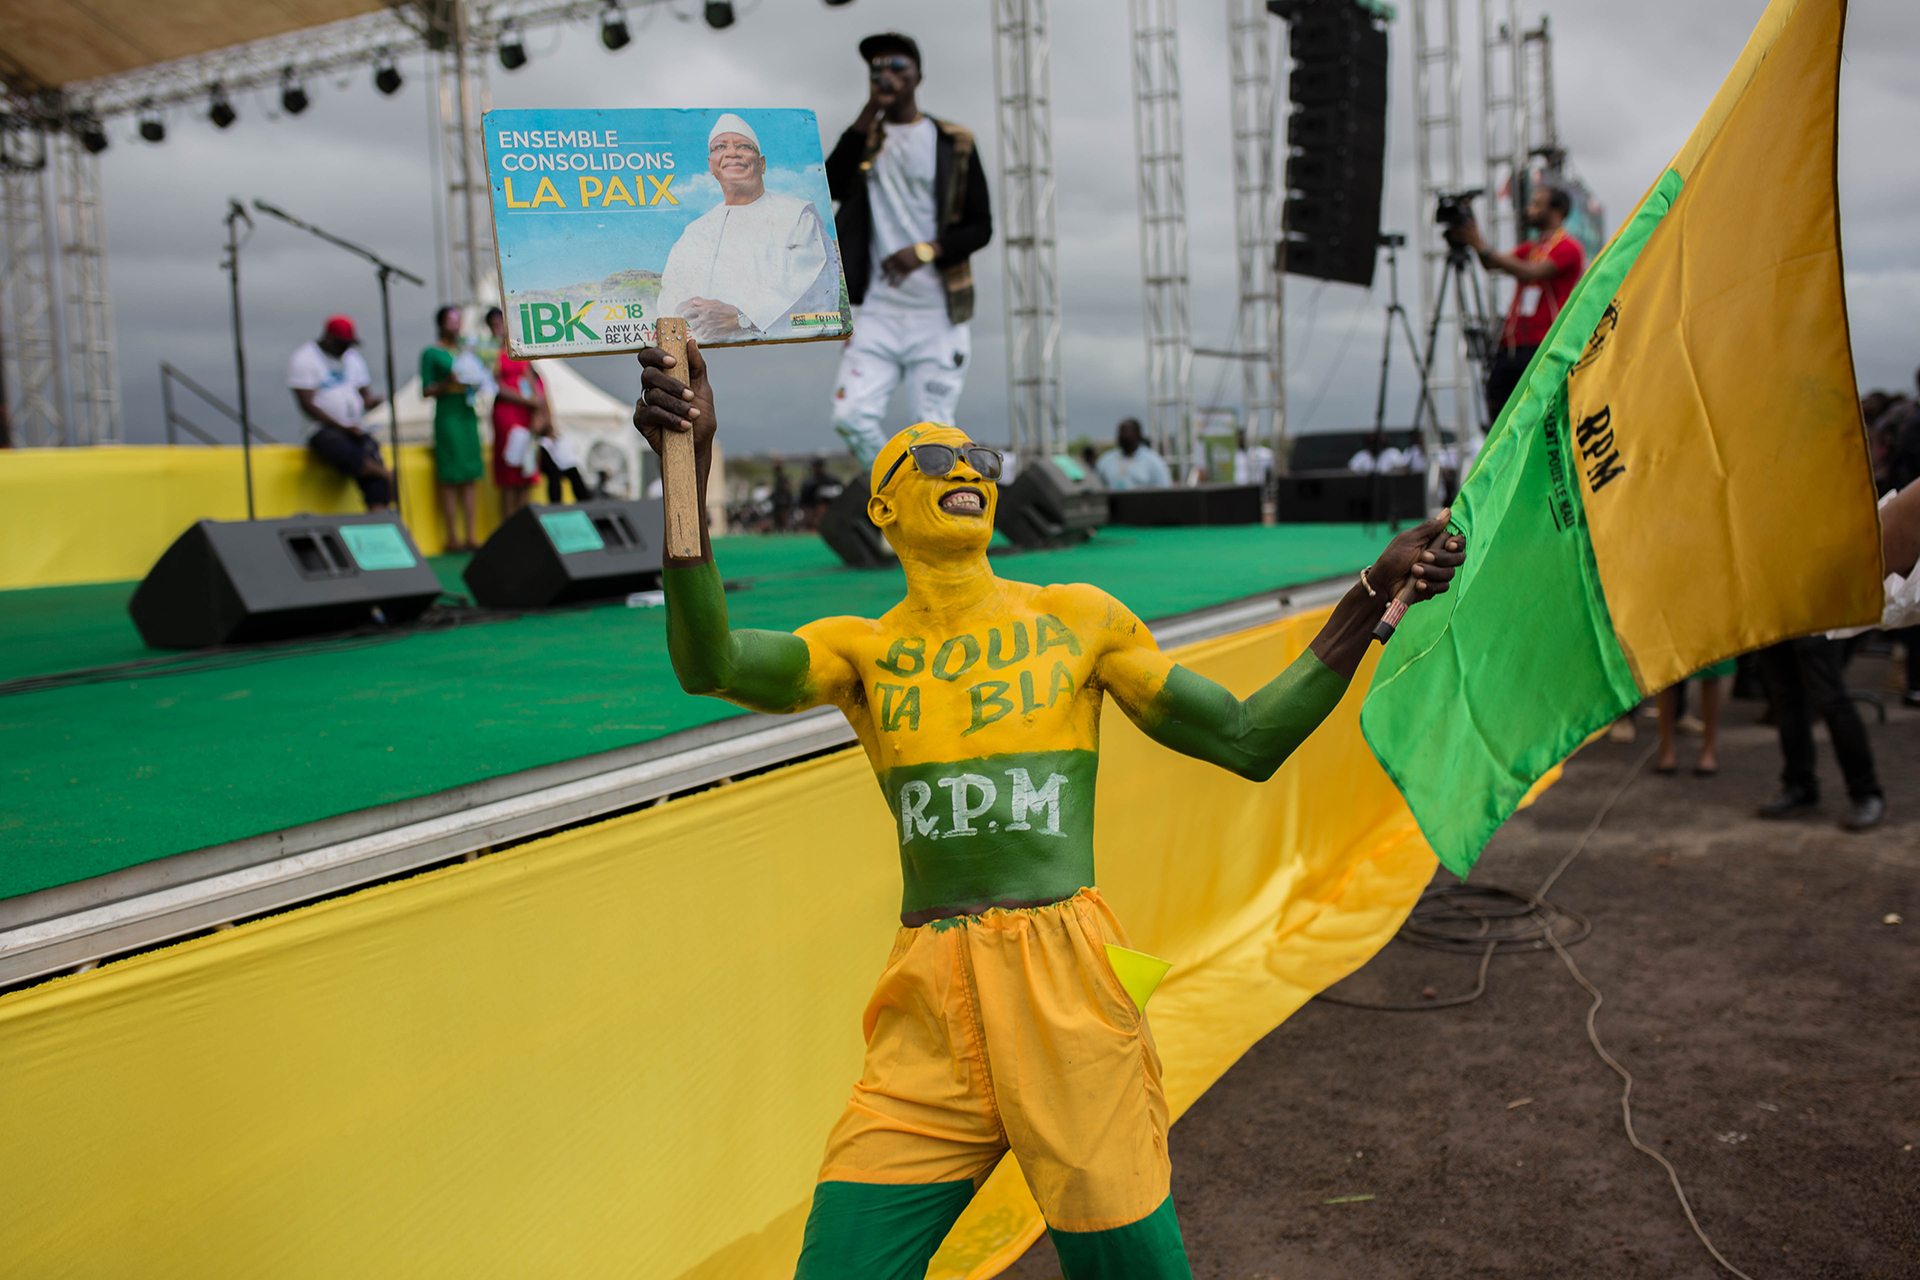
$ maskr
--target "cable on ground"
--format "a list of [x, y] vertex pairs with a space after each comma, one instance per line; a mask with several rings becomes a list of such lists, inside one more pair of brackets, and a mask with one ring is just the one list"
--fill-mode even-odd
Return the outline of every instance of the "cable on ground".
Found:
[[[1666, 1174], [1691, 1229], [1718, 1265], [1740, 1280], [1753, 1278], [1727, 1260], [1700, 1226], [1674, 1165], [1663, 1154], [1641, 1142], [1634, 1130], [1631, 1103], [1634, 1075], [1607, 1051], [1597, 1033], [1596, 1018], [1605, 998], [1578, 968], [1567, 948], [1589, 936], [1592, 925], [1583, 917], [1545, 901], [1545, 895], [1585, 849], [1610, 812], [1658, 749], [1653, 743], [1631, 765], [1568, 853], [1530, 896], [1487, 886], [1429, 886], [1396, 937], [1422, 947], [1445, 951], [1479, 951], [1481, 958], [1475, 989], [1465, 995], [1405, 1004], [1367, 1004], [1321, 993], [1314, 998], [1342, 1006], [1382, 1011], [1411, 1012], [1465, 1005], [1485, 993], [1488, 967], [1495, 952], [1551, 948], [1580, 987], [1593, 998], [1585, 1017], [1585, 1033], [1594, 1052], [1623, 1082], [1620, 1104], [1624, 1133], [1633, 1148], [1658, 1162]], [[1563, 939], [1559, 925], [1571, 921], [1579, 932]]]

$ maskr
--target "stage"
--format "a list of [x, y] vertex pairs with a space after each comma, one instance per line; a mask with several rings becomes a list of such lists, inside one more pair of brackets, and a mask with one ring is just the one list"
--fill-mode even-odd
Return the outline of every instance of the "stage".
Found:
[[[621, 602], [516, 616], [481, 614], [459, 625], [205, 656], [146, 649], [124, 611], [133, 582], [0, 592], [0, 681], [15, 682], [0, 700], [13, 802], [0, 822], [13, 855], [0, 864], [0, 982], [11, 982], [536, 834], [852, 741], [837, 711], [790, 718], [750, 716], [716, 700], [684, 696], [669, 673], [661, 613]], [[1040, 582], [1089, 581], [1112, 591], [1145, 619], [1180, 620], [1162, 638], [1184, 642], [1281, 616], [1276, 591], [1354, 574], [1391, 535], [1385, 526], [1107, 529], [1076, 549], [995, 556], [1001, 574]], [[722, 538], [715, 544], [735, 625], [789, 629], [818, 616], [880, 613], [902, 595], [899, 572], [847, 570], [812, 536]], [[460, 592], [463, 556], [433, 558], [448, 592]], [[1251, 607], [1196, 628], [1192, 617], [1252, 598]], [[115, 665], [160, 659], [166, 667], [115, 671]]]

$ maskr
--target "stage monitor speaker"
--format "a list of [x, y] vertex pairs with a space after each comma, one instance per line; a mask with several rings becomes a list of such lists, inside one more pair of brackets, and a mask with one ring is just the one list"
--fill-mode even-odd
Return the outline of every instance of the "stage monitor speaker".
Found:
[[1097, 474], [1069, 455], [1055, 455], [1024, 460], [1014, 481], [999, 486], [994, 527], [1017, 545], [1027, 549], [1068, 545], [1086, 540], [1094, 529], [1109, 523], [1108, 491]]
[[1297, 472], [1277, 479], [1276, 520], [1283, 523], [1350, 523], [1417, 522], [1425, 518], [1425, 477], [1423, 473], [1366, 474], [1340, 470], [1327, 472]]
[[529, 504], [501, 525], [469, 562], [463, 575], [476, 603], [486, 607], [530, 609], [624, 595], [658, 586], [664, 537], [664, 503], [657, 498], [631, 501], [595, 500], [569, 505]]
[[386, 514], [302, 515], [284, 519], [228, 522], [201, 520], [183, 533], [156, 562], [129, 601], [129, 612], [145, 643], [156, 648], [196, 648], [277, 640], [380, 623], [407, 623], [422, 614], [441, 595], [441, 583], [396, 517]]
[[1109, 496], [1111, 523], [1118, 525], [1153, 526], [1259, 524], [1262, 519], [1261, 485], [1203, 484], [1194, 486], [1114, 490]]
[[870, 477], [864, 471], [848, 480], [839, 496], [833, 500], [821, 517], [818, 526], [820, 536], [845, 564], [858, 568], [871, 568], [897, 563], [897, 558], [879, 529], [867, 517], [866, 510], [870, 492]]

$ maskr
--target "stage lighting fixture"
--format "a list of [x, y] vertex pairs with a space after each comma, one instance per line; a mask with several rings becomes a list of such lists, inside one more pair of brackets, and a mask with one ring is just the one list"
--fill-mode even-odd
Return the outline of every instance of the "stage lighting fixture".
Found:
[[139, 136], [148, 143], [157, 144], [163, 142], [166, 136], [166, 127], [163, 119], [152, 107], [150, 103], [142, 103], [141, 116], [138, 127]]
[[237, 113], [227, 99], [221, 86], [215, 83], [210, 90], [210, 106], [207, 117], [218, 129], [228, 129], [237, 118]]
[[734, 5], [728, 0], [706, 0], [704, 7], [705, 22], [712, 28], [718, 30], [731, 26], [735, 20]]
[[403, 84], [403, 78], [397, 66], [390, 59], [379, 64], [374, 73], [373, 84], [382, 95], [391, 96], [399, 91]]
[[310, 99], [303, 86], [295, 79], [292, 67], [287, 67], [283, 73], [281, 96], [281, 106], [290, 115], [300, 115], [310, 104]]
[[109, 148], [109, 140], [102, 124], [96, 117], [89, 115], [81, 115], [75, 117], [72, 123], [73, 130], [77, 138], [88, 153], [97, 155]]
[[498, 59], [504, 71], [512, 72], [526, 65], [528, 58], [522, 39], [517, 32], [513, 31], [510, 24], [503, 28], [498, 53]]
[[616, 4], [610, 2], [602, 14], [600, 33], [600, 39], [604, 47], [610, 51], [617, 51], [631, 42], [631, 36], [623, 12]]

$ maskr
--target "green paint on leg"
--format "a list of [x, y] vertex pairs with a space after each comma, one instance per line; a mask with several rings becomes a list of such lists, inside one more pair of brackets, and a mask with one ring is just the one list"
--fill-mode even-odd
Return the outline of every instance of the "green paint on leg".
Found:
[[975, 1193], [974, 1182], [967, 1181], [906, 1185], [824, 1181], [817, 1183], [794, 1280], [921, 1280], [934, 1253]]
[[1152, 1214], [1136, 1222], [1106, 1231], [1081, 1233], [1049, 1229], [1066, 1280], [1193, 1280], [1170, 1195]]

